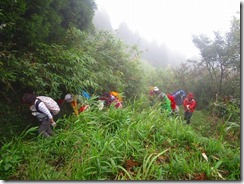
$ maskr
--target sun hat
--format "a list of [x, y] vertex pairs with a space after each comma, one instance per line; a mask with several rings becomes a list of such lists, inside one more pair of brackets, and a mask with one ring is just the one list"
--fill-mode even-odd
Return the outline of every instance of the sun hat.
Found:
[[153, 91], [159, 91], [159, 88], [155, 86], [153, 89]]

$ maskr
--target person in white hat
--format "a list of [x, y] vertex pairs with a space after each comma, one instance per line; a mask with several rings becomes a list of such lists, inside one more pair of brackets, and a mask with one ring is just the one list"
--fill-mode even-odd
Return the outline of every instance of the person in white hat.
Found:
[[153, 89], [154, 93], [155, 92], [159, 91], [159, 88], [155, 86]]
[[73, 98], [71, 94], [66, 94], [65, 99], [65, 101], [69, 103], [73, 102]]
[[77, 99], [75, 95], [70, 94], [66, 94], [65, 98], [63, 99], [67, 102], [70, 103], [70, 104], [74, 111], [77, 117], [78, 115], [78, 110]]
[[160, 99], [162, 109], [169, 113], [171, 113], [171, 102], [170, 100], [165, 93], [161, 92], [158, 87], [155, 86], [153, 89], [154, 93], [157, 97], [157, 99]]

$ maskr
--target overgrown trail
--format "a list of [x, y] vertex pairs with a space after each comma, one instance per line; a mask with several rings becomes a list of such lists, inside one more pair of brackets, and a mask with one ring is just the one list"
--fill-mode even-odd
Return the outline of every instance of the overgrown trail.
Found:
[[237, 146], [240, 145], [240, 133], [239, 131], [239, 134], [237, 129], [241, 130], [238, 128], [237, 127], [232, 131], [226, 131], [231, 128], [228, 125], [227, 121], [226, 121], [215, 116], [214, 117], [209, 114], [204, 113], [201, 111], [196, 111], [194, 114], [193, 118], [193, 122], [191, 125], [195, 131], [205, 137], [219, 139], [223, 139], [229, 143]]
[[192, 121], [191, 125], [195, 131], [199, 133], [201, 135], [205, 137], [209, 137], [218, 138], [217, 132], [216, 132], [221, 122], [220, 121], [218, 118], [211, 117], [209, 114], [206, 114], [200, 111], [195, 111], [193, 116], [192, 117]]
[[179, 118], [170, 118], [163, 114], [158, 108], [152, 107], [145, 108], [143, 102], [138, 101], [122, 109], [116, 109], [112, 108], [102, 111], [95, 109], [91, 109], [82, 113], [77, 117], [73, 116], [61, 118], [58, 122], [58, 127], [55, 129], [56, 135], [49, 139], [45, 139], [35, 136], [36, 129], [31, 129], [21, 135], [12, 141], [4, 145], [1, 150], [1, 164], [0, 169], [2, 174], [1, 179], [7, 180], [11, 179], [18, 180], [240, 180], [240, 144], [233, 144], [232, 140], [226, 141], [225, 137], [228, 133], [225, 126], [219, 122], [214, 127], [214, 122], [201, 112], [197, 110], [192, 119], [192, 124], [188, 125], [183, 122], [181, 114]]

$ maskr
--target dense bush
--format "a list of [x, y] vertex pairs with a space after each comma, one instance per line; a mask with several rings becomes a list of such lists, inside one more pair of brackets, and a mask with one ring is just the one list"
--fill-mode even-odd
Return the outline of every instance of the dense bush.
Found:
[[1, 150], [0, 163], [1, 179], [8, 180], [240, 180], [240, 146], [238, 142], [221, 138], [225, 133], [220, 131], [224, 126], [218, 128], [217, 134], [213, 133], [209, 135], [206, 129], [212, 122], [206, 123], [206, 116], [198, 111], [193, 115], [192, 126], [185, 124], [182, 117], [183, 111], [178, 118], [165, 116], [157, 107], [145, 105], [149, 103], [146, 96], [142, 95], [140, 99], [132, 102], [122, 109], [109, 108], [99, 111], [95, 106], [88, 110], [82, 113], [77, 117], [72, 115], [58, 120], [57, 125], [55, 129], [56, 135], [48, 139], [44, 139], [38, 136], [34, 135], [36, 128], [31, 128], [4, 145]]

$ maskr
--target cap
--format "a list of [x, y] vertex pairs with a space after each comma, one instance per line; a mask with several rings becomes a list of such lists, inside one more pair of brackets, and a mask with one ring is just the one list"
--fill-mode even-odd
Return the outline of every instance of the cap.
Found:
[[159, 91], [159, 88], [158, 87], [154, 87], [153, 90], [155, 91]]
[[70, 103], [74, 100], [73, 99], [71, 94], [67, 94], [65, 97], [65, 101]]

